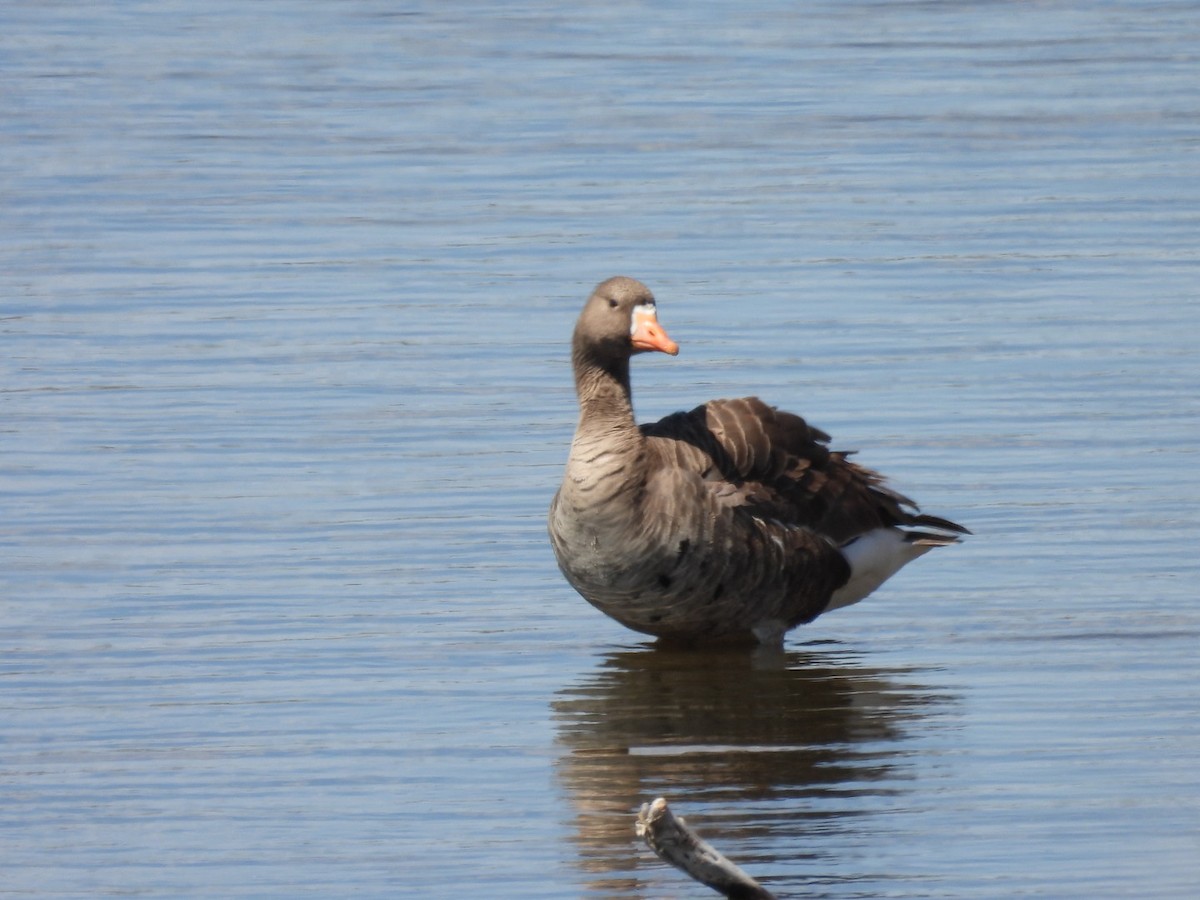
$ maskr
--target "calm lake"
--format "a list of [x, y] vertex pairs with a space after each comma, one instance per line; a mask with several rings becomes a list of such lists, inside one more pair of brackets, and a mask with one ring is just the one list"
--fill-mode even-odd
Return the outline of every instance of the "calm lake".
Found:
[[[660, 794], [703, 835], [782, 898], [1194, 898], [1200, 890], [1200, 301], [1200, 6], [1193, 3], [559, 3], [11, 2], [0, 7], [0, 887], [3, 897], [263, 897], [698, 898], [717, 896], [659, 861], [633, 834], [636, 809]], [[591, 609], [557, 573], [544, 528], [576, 419], [567, 340], [591, 286], [614, 273], [646, 281], [681, 355], [635, 360], [634, 397], [645, 420], [716, 397], [753, 394], [802, 414], [932, 512], [965, 523], [975, 536], [916, 562], [869, 600], [792, 632], [782, 653], [666, 653]]]

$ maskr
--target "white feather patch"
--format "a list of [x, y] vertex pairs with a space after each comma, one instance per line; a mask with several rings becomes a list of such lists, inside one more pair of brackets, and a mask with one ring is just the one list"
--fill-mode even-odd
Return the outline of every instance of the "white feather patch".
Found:
[[905, 532], [894, 528], [879, 528], [864, 534], [839, 548], [851, 567], [851, 574], [847, 583], [833, 593], [826, 611], [850, 605], [865, 598], [909, 562], [929, 551], [933, 546], [916, 544], [905, 541]]
[[644, 320], [648, 320], [652, 322], [657, 322], [656, 306], [652, 304], [639, 304], [633, 307], [630, 331], [633, 335]]

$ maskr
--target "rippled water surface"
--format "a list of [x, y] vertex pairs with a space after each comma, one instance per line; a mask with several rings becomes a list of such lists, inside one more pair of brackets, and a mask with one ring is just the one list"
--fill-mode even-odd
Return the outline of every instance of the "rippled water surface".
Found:
[[[712, 897], [657, 860], [632, 833], [636, 808], [658, 795], [781, 897], [1194, 897], [1200, 880], [1200, 606], [1197, 602], [1200, 411], [1200, 9], [1191, 3], [1013, 4], [662, 4], [266, 3], [7, 3], [0, 11], [0, 504], [0, 864], [4, 896]], [[682, 354], [635, 362], [637, 411], [647, 419], [715, 397], [753, 393], [804, 414], [929, 509], [971, 526], [971, 541], [922, 559], [868, 601], [794, 632], [781, 654], [683, 654], [660, 651], [593, 611], [561, 581], [544, 536], [544, 511], [559, 478], [575, 416], [566, 340], [589, 287], [616, 272], [645, 279]]]

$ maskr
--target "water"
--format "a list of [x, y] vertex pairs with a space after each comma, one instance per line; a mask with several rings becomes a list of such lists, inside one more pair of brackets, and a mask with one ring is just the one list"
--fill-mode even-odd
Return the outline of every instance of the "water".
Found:
[[[774, 5], [561, 5], [209, 3], [7, 4], [0, 13], [0, 322], [5, 350], [0, 408], [0, 861], [7, 896], [274, 896], [709, 897], [655, 859], [632, 835], [635, 809], [658, 794], [781, 897], [1193, 897], [1200, 878], [1200, 744], [1196, 590], [1200, 181], [1200, 11], [1190, 3]], [[920, 561], [868, 602], [793, 633], [782, 656], [659, 653], [575, 598], [554, 568], [543, 526], [575, 419], [565, 341], [588, 288], [616, 272], [649, 282], [681, 357], [637, 360], [634, 391], [643, 419], [715, 397], [754, 393], [803, 413], [933, 511], [966, 523], [978, 536]]]

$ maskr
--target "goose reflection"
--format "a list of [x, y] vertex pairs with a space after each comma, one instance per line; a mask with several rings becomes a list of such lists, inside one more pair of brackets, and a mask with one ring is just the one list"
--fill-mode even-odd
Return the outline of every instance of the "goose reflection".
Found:
[[[916, 671], [872, 669], [835, 647], [818, 645], [791, 651], [698, 653], [648, 647], [612, 653], [581, 681], [561, 691], [552, 705], [562, 752], [556, 770], [574, 809], [573, 835], [593, 887], [619, 897], [636, 888], [635, 869], [648, 856], [635, 844], [633, 815], [642, 802], [663, 794], [684, 814], [710, 803], [721, 819], [703, 818], [702, 832], [718, 846], [749, 838], [759, 848], [781, 843], [788, 847], [788, 862], [804, 856], [805, 832], [850, 827], [846, 820], [871, 806], [862, 795], [892, 795], [905, 791], [904, 738], [946, 697], [916, 683]], [[765, 851], [758, 861], [769, 864], [773, 854]]]

